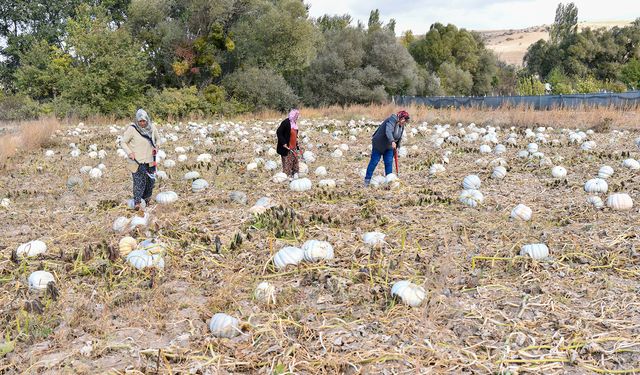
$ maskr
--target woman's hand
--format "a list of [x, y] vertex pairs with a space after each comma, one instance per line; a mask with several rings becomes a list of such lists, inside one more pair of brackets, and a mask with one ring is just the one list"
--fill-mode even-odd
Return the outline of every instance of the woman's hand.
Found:
[[128, 156], [131, 160], [135, 160], [135, 153], [131, 152]]
[[392, 142], [392, 149], [394, 149], [395, 151], [397, 144], [396, 146], [396, 142]]

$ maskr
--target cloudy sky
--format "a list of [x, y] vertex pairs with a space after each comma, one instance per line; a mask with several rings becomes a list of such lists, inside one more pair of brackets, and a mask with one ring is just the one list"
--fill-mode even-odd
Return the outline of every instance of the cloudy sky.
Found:
[[[424, 34], [433, 22], [452, 23], [459, 27], [475, 30], [482, 30], [520, 28], [553, 23], [555, 10], [559, 2], [569, 3], [571, 1], [547, 0], [384, 0], [378, 1], [356, 0], [304, 0], [310, 7], [311, 17], [318, 17], [325, 14], [349, 14], [356, 20], [361, 20], [366, 24], [371, 10], [376, 8], [380, 10], [381, 16], [385, 22], [392, 18], [396, 20], [396, 32], [399, 36], [403, 31], [411, 29], [415, 34]], [[632, 20], [640, 16], [640, 0], [573, 0], [578, 9], [578, 21]]]

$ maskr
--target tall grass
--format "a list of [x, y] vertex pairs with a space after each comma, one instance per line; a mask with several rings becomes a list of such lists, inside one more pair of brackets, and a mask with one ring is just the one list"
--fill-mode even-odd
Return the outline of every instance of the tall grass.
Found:
[[[473, 122], [479, 125], [505, 126], [512, 127], [549, 126], [559, 128], [597, 128], [605, 131], [607, 127], [616, 128], [637, 128], [640, 113], [640, 109], [622, 109], [611, 107], [568, 109], [556, 109], [543, 111], [525, 107], [509, 107], [494, 109], [466, 108], [437, 109], [414, 105], [401, 107], [393, 104], [386, 104], [382, 105], [355, 105], [342, 107], [336, 106], [320, 108], [301, 108], [301, 116], [309, 118], [321, 118], [358, 119], [363, 117], [374, 120], [382, 120], [400, 109], [406, 109], [411, 115], [413, 123], [427, 122], [431, 124], [438, 123], [443, 123], [455, 124], [459, 122], [465, 124]], [[273, 112], [266, 115], [273, 116]]]
[[54, 118], [46, 118], [34, 121], [27, 121], [15, 124], [11, 124], [10, 128], [15, 129], [7, 134], [0, 136], [0, 167], [3, 166], [7, 159], [19, 153], [27, 151], [31, 151], [41, 147], [47, 143], [56, 130], [60, 129], [60, 124], [58, 120]]

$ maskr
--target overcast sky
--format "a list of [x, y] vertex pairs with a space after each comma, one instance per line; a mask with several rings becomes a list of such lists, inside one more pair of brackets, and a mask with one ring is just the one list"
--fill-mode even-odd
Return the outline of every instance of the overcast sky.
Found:
[[[396, 20], [396, 32], [399, 36], [403, 31], [411, 29], [415, 34], [424, 34], [433, 22], [451, 23], [461, 28], [481, 30], [520, 28], [552, 23], [555, 16], [555, 10], [559, 2], [567, 4], [571, 1], [545, 0], [387, 0], [377, 1], [355, 0], [304, 0], [310, 7], [310, 15], [315, 18], [327, 14], [350, 14], [354, 20], [362, 20], [366, 26], [370, 11], [376, 8], [380, 10], [382, 20], [386, 23], [391, 17]], [[573, 0], [578, 9], [578, 21], [632, 20], [640, 16], [640, 0]]]

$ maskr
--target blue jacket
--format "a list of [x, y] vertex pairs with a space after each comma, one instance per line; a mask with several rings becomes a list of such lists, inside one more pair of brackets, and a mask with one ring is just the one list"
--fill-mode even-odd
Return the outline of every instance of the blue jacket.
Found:
[[404, 130], [404, 126], [401, 126], [397, 123], [399, 122], [396, 114], [392, 114], [391, 116], [381, 123], [381, 124], [372, 136], [372, 145], [374, 149], [380, 153], [384, 153], [387, 150], [392, 148], [392, 142], [396, 142], [396, 147], [399, 148]]

